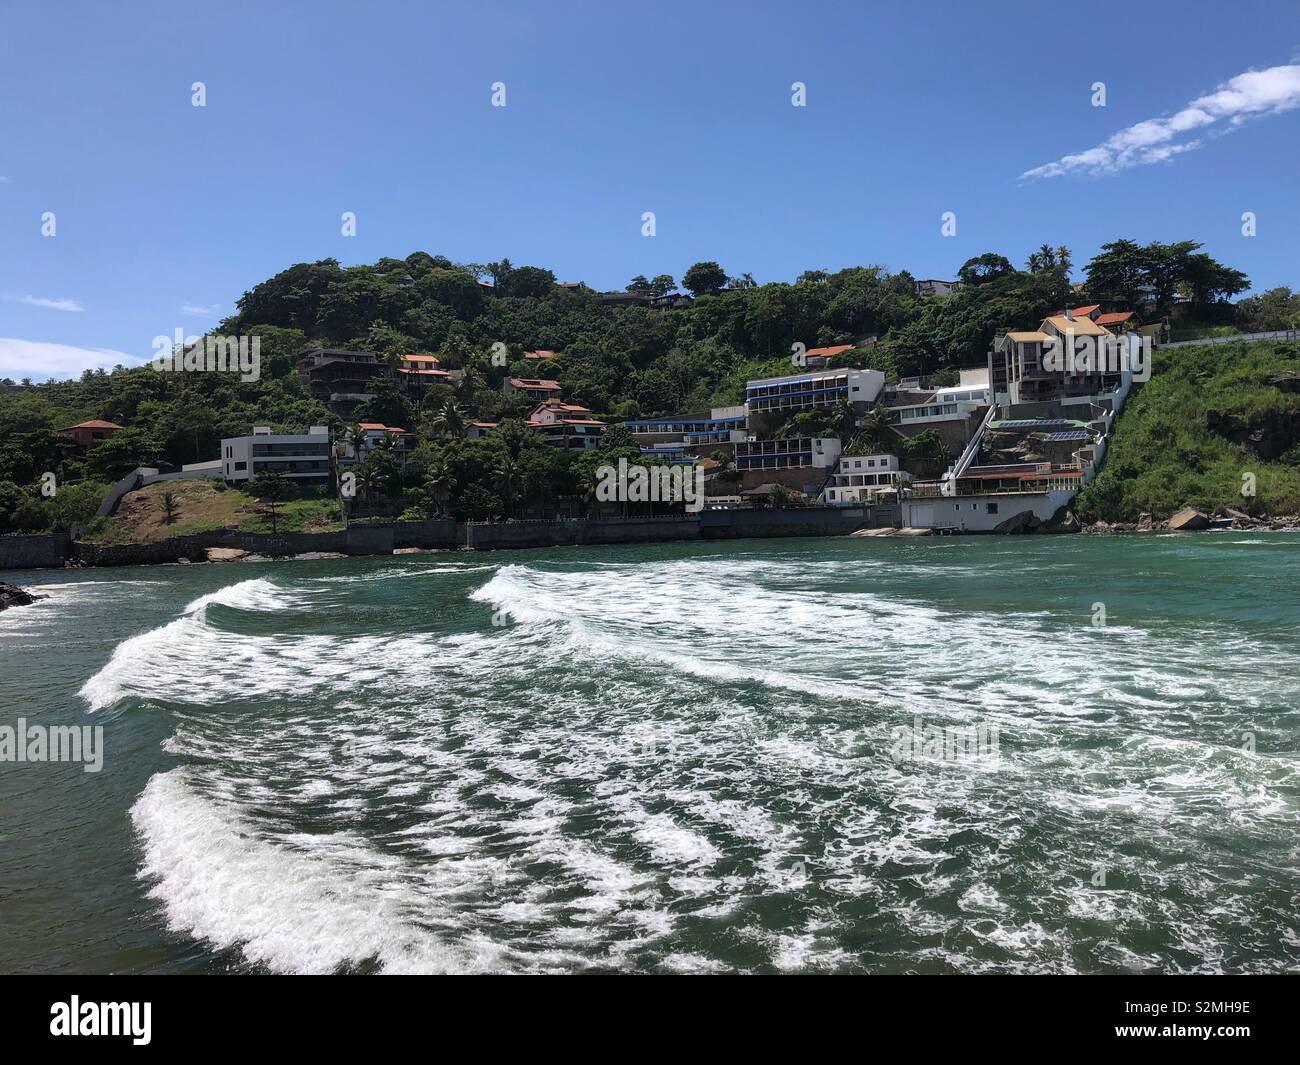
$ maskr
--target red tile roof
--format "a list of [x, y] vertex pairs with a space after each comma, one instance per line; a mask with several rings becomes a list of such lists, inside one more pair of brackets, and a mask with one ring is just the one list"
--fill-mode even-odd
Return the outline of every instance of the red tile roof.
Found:
[[425, 362], [437, 364], [441, 361], [437, 356], [428, 354], [409, 354], [401, 356], [401, 361], [414, 362]]
[[807, 349], [805, 353], [807, 357], [820, 357], [831, 358], [846, 351], [853, 349], [856, 345], [850, 344], [839, 345], [819, 348]]
[[1100, 325], [1104, 325], [1117, 324], [1126, 321], [1134, 316], [1134, 312], [1130, 311], [1105, 313], [1098, 316], [1096, 323]]
[[553, 398], [544, 401], [537, 406], [532, 413], [534, 417], [540, 412], [548, 410], [552, 411], [587, 414], [591, 413], [590, 409], [580, 405], [561, 401]]
[[511, 377], [509, 380], [511, 385], [516, 388], [531, 390], [537, 390], [541, 389], [559, 391], [561, 387], [558, 382], [550, 380], [540, 380], [515, 378]]
[[406, 430], [401, 428], [388, 426], [381, 423], [358, 423], [361, 429], [369, 431], [381, 431], [390, 432], [395, 434], [410, 435]]
[[[1100, 308], [1100, 304], [1095, 304], [1072, 308], [1069, 313], [1076, 317], [1082, 317], [1087, 316]], [[1065, 315], [1066, 311], [1059, 311], [1054, 317], [1061, 317]]]
[[531, 360], [547, 360], [554, 359], [558, 357], [555, 351], [547, 349], [536, 349], [538, 350], [525, 352], [523, 358]]
[[57, 430], [60, 432], [81, 428], [92, 429], [121, 429], [125, 427], [112, 422], [98, 419], [91, 419]]

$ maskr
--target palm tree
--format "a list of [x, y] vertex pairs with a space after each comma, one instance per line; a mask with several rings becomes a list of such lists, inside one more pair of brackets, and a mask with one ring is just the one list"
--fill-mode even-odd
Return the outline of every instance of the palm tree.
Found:
[[363, 500], [368, 503], [372, 494], [377, 491], [382, 491], [385, 486], [385, 479], [383, 473], [375, 464], [362, 464], [357, 471], [357, 488], [361, 491]]
[[424, 487], [426, 495], [435, 506], [440, 497], [450, 504], [451, 498], [455, 488], [455, 479], [453, 467], [443, 458], [438, 458], [431, 463], [428, 469]]
[[341, 441], [352, 449], [352, 457], [354, 461], [359, 461], [366, 441], [366, 432], [358, 423], [352, 423], [343, 430]]
[[431, 428], [435, 435], [451, 437], [457, 439], [463, 438], [467, 430], [467, 423], [465, 411], [454, 400], [447, 400], [431, 422]]
[[505, 517], [512, 517], [514, 497], [514, 486], [520, 472], [516, 461], [508, 456], [503, 456], [498, 462], [493, 471], [494, 478], [502, 495]]
[[852, 436], [855, 428], [856, 412], [852, 404], [847, 400], [840, 400], [832, 408], [831, 414], [834, 422], [838, 427], [841, 436], [847, 438]]

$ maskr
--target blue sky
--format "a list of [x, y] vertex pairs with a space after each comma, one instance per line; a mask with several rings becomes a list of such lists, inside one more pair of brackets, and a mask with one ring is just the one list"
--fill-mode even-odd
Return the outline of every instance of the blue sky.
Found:
[[[294, 262], [332, 256], [347, 264], [424, 250], [466, 262], [511, 258], [599, 288], [622, 288], [634, 274], [681, 273], [702, 258], [763, 280], [791, 280], [804, 269], [878, 263], [922, 277], [951, 277], [966, 258], [993, 249], [1019, 263], [1041, 242], [1070, 246], [1078, 269], [1107, 239], [1196, 240], [1262, 288], [1300, 284], [1300, 92], [1288, 96], [1300, 53], [1300, 4], [1095, 3], [1068, 11], [1040, 3], [512, 3], [83, 3], [7, 0], [0, 24], [0, 376], [39, 378], [151, 355], [155, 335], [209, 329], [245, 290]], [[341, 212], [357, 213], [357, 236], [340, 235]], [[807, 107], [791, 107], [792, 82], [807, 84]], [[507, 107], [491, 107], [491, 84], [505, 82]], [[641, 236], [642, 212], [656, 212], [657, 236]], [[1242, 212], [1257, 214], [1257, 236], [1241, 236]], [[939, 234], [944, 211], [957, 214], [957, 236]], [[193, 82], [207, 84], [207, 107], [191, 106]], [[41, 215], [55, 212], [57, 236], [41, 236]], [[1092, 84], [1105, 82], [1107, 106], [1092, 106]], [[1252, 70], [1272, 73], [1251, 83], [1232, 82]], [[1143, 162], [1153, 145], [1168, 161]], [[1036, 167], [1061, 173], [1024, 179]]]

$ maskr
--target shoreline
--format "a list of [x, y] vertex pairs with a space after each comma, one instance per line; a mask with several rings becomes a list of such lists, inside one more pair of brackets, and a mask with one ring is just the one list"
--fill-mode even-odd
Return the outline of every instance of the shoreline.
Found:
[[[91, 549], [87, 558], [72, 554], [60, 561], [28, 565], [4, 565], [0, 557], [0, 569], [37, 571], [103, 569], [157, 565], [220, 565], [234, 563], [339, 560], [356, 557], [389, 557], [427, 555], [483, 554], [498, 551], [541, 550], [553, 547], [635, 545], [677, 542], [693, 543], [726, 540], [808, 538], [853, 539], [912, 539], [956, 536], [982, 538], [1129, 535], [1181, 535], [1187, 533], [1300, 533], [1300, 517], [1287, 516], [1192, 528], [1171, 528], [1166, 521], [1147, 524], [1098, 522], [1075, 529], [1035, 529], [1000, 533], [988, 531], [866, 526], [846, 531], [825, 531], [815, 528], [716, 536], [621, 535], [601, 538], [517, 537], [493, 544], [477, 543], [406, 544], [383, 549], [369, 543], [356, 550], [271, 550], [285, 541], [286, 534], [244, 534], [239, 538], [254, 543], [251, 547], [233, 546], [219, 534], [174, 538], [150, 543], [101, 545], [69, 540], [67, 545]], [[527, 521], [474, 526], [480, 538], [487, 529], [525, 527]], [[194, 540], [225, 540], [202, 546]], [[662, 519], [628, 519], [624, 521], [653, 521]], [[332, 536], [336, 534], [297, 534], [308, 536]], [[107, 556], [96, 559], [102, 549]], [[562, 524], [573, 527], [574, 520]]]

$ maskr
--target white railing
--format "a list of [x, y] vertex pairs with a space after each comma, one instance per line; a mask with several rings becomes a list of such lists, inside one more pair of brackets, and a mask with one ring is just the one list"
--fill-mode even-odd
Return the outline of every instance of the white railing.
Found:
[[984, 417], [958, 458], [945, 474], [943, 480], [953, 482], [964, 473], [971, 463], [978, 452], [979, 446], [983, 433], [996, 414], [998, 407], [992, 403], [988, 408]]
[[1213, 337], [1159, 344], [1160, 348], [1169, 348], [1185, 346], [1214, 345], [1258, 340], [1273, 339], [1295, 340], [1300, 339], [1300, 330], [1290, 330], [1239, 334], [1227, 336]]

